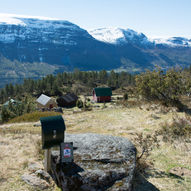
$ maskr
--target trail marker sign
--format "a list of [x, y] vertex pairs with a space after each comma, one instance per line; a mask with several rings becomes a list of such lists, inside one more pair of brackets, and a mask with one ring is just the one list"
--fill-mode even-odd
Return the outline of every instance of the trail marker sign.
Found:
[[73, 142], [65, 142], [61, 143], [60, 149], [61, 159], [61, 163], [68, 163], [73, 162], [74, 159], [73, 154]]

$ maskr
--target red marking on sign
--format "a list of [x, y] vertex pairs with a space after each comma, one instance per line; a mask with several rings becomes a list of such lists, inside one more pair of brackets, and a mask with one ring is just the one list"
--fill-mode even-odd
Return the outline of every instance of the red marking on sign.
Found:
[[71, 157], [71, 149], [66, 147], [64, 149], [64, 157], [67, 158]]

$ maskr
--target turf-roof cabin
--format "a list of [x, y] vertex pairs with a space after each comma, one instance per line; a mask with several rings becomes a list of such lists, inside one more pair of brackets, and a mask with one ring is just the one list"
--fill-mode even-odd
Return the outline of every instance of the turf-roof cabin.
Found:
[[75, 94], [69, 93], [67, 94], [62, 96], [58, 98], [56, 99], [58, 100], [56, 100], [59, 107], [72, 107], [76, 106], [76, 101], [77, 103], [78, 98]]
[[107, 87], [96, 87], [98, 88], [94, 88], [93, 91], [93, 100], [96, 102], [110, 102], [111, 100], [112, 92], [111, 88]]

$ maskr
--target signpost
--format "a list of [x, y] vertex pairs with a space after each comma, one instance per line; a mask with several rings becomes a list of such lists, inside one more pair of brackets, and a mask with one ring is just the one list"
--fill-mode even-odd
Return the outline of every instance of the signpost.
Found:
[[[44, 165], [45, 171], [50, 172], [55, 178], [56, 182], [58, 185], [62, 190], [66, 190], [67, 185], [67, 181], [66, 180], [69, 172], [70, 172], [73, 165], [74, 158], [73, 155], [73, 143], [71, 142], [64, 142], [65, 135], [65, 125], [63, 117], [60, 115], [61, 116], [56, 116], [44, 117], [40, 118], [42, 130], [42, 148], [45, 149], [44, 161]], [[55, 161], [51, 151], [51, 148], [55, 146], [59, 146], [60, 148], [60, 156], [59, 154], [60, 159], [59, 161], [57, 160]]]
[[60, 163], [69, 163], [73, 162], [73, 143], [71, 142], [64, 143], [65, 124], [64, 121], [63, 117], [60, 115], [58, 116], [54, 116], [44, 117], [40, 118], [42, 130], [42, 148], [46, 150], [45, 151], [44, 166], [46, 171], [49, 172], [51, 171], [51, 148], [55, 146], [60, 146]]
[[73, 157], [73, 143], [71, 142], [62, 142], [60, 148], [60, 155], [61, 163], [69, 163], [73, 162], [74, 158]]

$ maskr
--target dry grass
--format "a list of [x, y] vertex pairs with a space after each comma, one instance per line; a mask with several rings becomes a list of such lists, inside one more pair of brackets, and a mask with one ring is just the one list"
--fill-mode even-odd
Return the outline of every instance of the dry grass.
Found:
[[[91, 111], [73, 113], [73, 110], [69, 109], [65, 110], [63, 115], [65, 120], [67, 131], [69, 133], [83, 133], [87, 132], [103, 134], [108, 134], [126, 137], [133, 141], [138, 132], [146, 134], [150, 134], [161, 128], [162, 124], [165, 122], [171, 122], [174, 116], [185, 117], [185, 113], [171, 112], [163, 112], [135, 107], [126, 108], [107, 103], [106, 108], [98, 107], [100, 108], [95, 108]], [[0, 127], [0, 151], [1, 149], [0, 158], [1, 161], [0, 166], [0, 190], [32, 190], [32, 188], [23, 183], [20, 179], [20, 176], [27, 170], [26, 166], [31, 162], [37, 161], [39, 157], [36, 152], [36, 147], [34, 143], [40, 139], [40, 127], [34, 127], [32, 123], [26, 123], [22, 124], [8, 124]], [[145, 175], [144, 173], [145, 178], [159, 190], [178, 191], [190, 190], [191, 186], [191, 177], [182, 176], [182, 177], [173, 176], [170, 172], [172, 168], [180, 166], [191, 170], [191, 158], [190, 143], [177, 142], [173, 144], [163, 142], [161, 138], [160, 148], [152, 150], [151, 154], [148, 159], [153, 166]], [[136, 191], [139, 191], [138, 187]]]
[[27, 169], [28, 164], [32, 162], [37, 161], [36, 157], [36, 152], [34, 144], [40, 137], [39, 135], [25, 134], [21, 133], [21, 134], [0, 133], [0, 149], [1, 151], [0, 156], [1, 160], [0, 167], [0, 190], [34, 190], [31, 188], [23, 183], [20, 177]]
[[43, 112], [35, 111], [37, 112], [27, 113], [21, 116], [16, 117], [8, 121], [8, 123], [14, 123], [29, 122], [34, 122], [39, 121], [41, 117], [53, 116], [58, 115], [59, 115], [59, 113], [50, 111], [44, 112]]
[[180, 176], [171, 172], [172, 168], [183, 167], [191, 171], [191, 153], [189, 147], [190, 149], [191, 144], [189, 143], [184, 143], [176, 142], [177, 145], [175, 146], [167, 143], [163, 144], [159, 150], [155, 150], [152, 154], [150, 160], [154, 161], [154, 169], [149, 172], [151, 174], [148, 178], [149, 182], [150, 182], [155, 185], [159, 190], [164, 191], [168, 190], [169, 191], [189, 191], [191, 187], [191, 176], [187, 176], [183, 175]]

